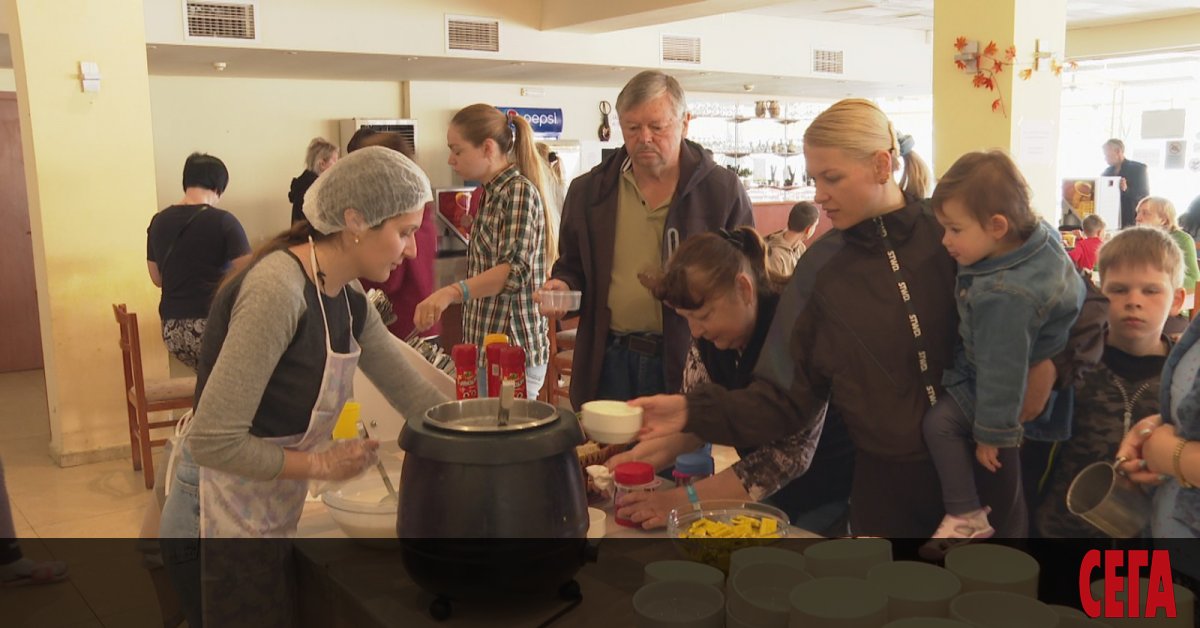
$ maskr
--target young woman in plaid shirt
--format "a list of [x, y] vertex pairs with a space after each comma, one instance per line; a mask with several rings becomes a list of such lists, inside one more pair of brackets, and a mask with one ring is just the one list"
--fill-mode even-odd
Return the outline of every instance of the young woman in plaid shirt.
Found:
[[535, 310], [534, 293], [542, 286], [556, 247], [550, 240], [547, 211], [542, 199], [542, 173], [530, 124], [518, 115], [510, 116], [487, 104], [474, 104], [459, 111], [452, 119], [446, 136], [450, 152], [449, 164], [463, 179], [483, 182], [483, 196], [468, 246], [468, 278], [437, 290], [415, 308], [414, 325], [420, 331], [433, 325], [451, 303], [463, 303], [463, 341], [481, 345], [486, 334], [503, 333], [526, 351], [526, 385], [529, 398], [535, 398], [544, 383], [548, 359], [548, 322]]

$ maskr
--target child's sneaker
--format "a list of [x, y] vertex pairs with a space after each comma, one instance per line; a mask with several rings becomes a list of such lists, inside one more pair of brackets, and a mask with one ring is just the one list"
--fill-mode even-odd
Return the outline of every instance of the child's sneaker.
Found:
[[986, 507], [963, 515], [946, 514], [931, 540], [919, 548], [919, 555], [926, 560], [937, 561], [942, 560], [947, 552], [956, 547], [978, 540], [992, 537], [995, 531], [988, 521], [987, 516], [991, 509]]

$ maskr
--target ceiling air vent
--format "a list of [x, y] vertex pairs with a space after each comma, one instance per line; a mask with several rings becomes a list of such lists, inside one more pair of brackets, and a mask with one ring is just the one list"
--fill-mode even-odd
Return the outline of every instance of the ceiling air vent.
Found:
[[451, 51], [465, 51], [499, 53], [499, 22], [493, 19], [451, 16], [446, 16], [446, 33], [447, 49]]
[[843, 59], [844, 55], [844, 51], [823, 50], [813, 49], [812, 71], [817, 73], [840, 74], [844, 73]]
[[246, 40], [257, 40], [256, 17], [256, 2], [213, 2], [194, 0], [185, 0], [186, 20], [186, 34], [188, 38], [212, 38]]
[[672, 35], [661, 35], [661, 61], [667, 63], [701, 64], [701, 42], [700, 37]]

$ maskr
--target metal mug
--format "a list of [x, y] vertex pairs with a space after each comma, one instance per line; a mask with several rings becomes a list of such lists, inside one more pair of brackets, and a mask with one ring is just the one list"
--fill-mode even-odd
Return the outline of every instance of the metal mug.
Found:
[[1120, 459], [1116, 462], [1096, 462], [1084, 468], [1073, 480], [1068, 490], [1067, 505], [1070, 512], [1081, 517], [1113, 538], [1132, 538], [1140, 535], [1148, 525], [1152, 508], [1150, 496], [1143, 492], [1139, 486], [1117, 471], [1117, 466], [1125, 461]]

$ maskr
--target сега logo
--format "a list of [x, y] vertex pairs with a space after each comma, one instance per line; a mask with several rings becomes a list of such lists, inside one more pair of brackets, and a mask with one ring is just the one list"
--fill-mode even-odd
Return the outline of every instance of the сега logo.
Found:
[[[1081, 564], [1079, 576], [1079, 591], [1082, 608], [1089, 618], [1157, 617], [1161, 608], [1167, 618], [1177, 618], [1177, 611], [1168, 550], [1104, 550], [1102, 559], [1102, 551], [1093, 549], [1087, 552]], [[1101, 567], [1103, 561], [1103, 599], [1095, 599], [1091, 589], [1092, 573]], [[1140, 581], [1142, 567], [1149, 567], [1149, 580], [1143, 614], [1139, 598], [1141, 593]], [[1126, 566], [1126, 576], [1123, 580], [1117, 573], [1117, 567]], [[1124, 600], [1117, 597], [1117, 592], [1124, 592]]]

